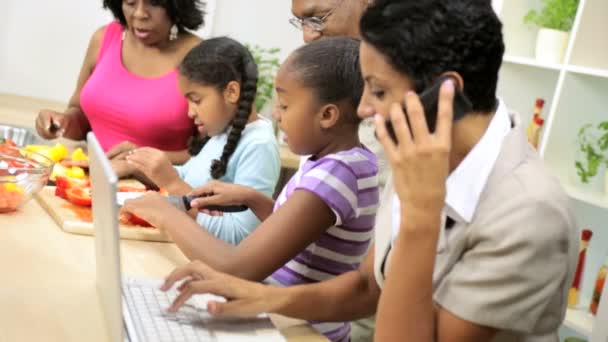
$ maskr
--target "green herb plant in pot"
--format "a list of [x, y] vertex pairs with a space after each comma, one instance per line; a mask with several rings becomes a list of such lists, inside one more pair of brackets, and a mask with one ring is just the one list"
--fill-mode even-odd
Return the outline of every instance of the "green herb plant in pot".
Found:
[[524, 18], [524, 22], [538, 27], [539, 29], [537, 36], [535, 54], [536, 58], [539, 62], [555, 64], [562, 63], [569, 41], [570, 32], [576, 16], [579, 0], [541, 0], [544, 6], [541, 10], [530, 10]]
[[257, 113], [268, 114], [263, 112], [270, 110], [269, 106], [272, 101], [274, 93], [274, 79], [280, 65], [278, 54], [281, 50], [278, 48], [264, 48], [257, 45], [251, 45], [247, 44], [246, 46], [252, 54], [255, 62], [258, 68], [257, 95], [255, 101], [256, 109]]
[[578, 151], [578, 157], [575, 162], [575, 166], [579, 179], [583, 184], [587, 184], [599, 174], [604, 175], [604, 191], [608, 196], [608, 120], [595, 125], [591, 124], [587, 124], [581, 127], [577, 135]]
[[[280, 62], [278, 56], [280, 52], [280, 48], [265, 48], [255, 45], [246, 44], [246, 46], [252, 54], [258, 69], [257, 93], [255, 101], [256, 111], [263, 116], [271, 119], [272, 105], [274, 101], [274, 79], [280, 66]], [[273, 124], [275, 135], [278, 135], [278, 125], [273, 120]]]

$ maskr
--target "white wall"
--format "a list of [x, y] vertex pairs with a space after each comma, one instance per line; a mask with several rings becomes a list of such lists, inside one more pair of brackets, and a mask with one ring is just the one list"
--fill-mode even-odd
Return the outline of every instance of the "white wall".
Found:
[[[12, 0], [1, 0], [3, 9], [0, 13], [0, 93], [9, 93], [37, 97], [66, 102], [73, 92], [79, 70], [91, 35], [99, 27], [111, 20], [110, 13], [101, 9], [101, 0], [77, 1], [73, 0], [34, 1]], [[289, 51], [302, 44], [300, 33], [287, 22], [290, 15], [290, 0], [217, 0], [213, 17], [211, 25], [198, 33], [206, 36], [209, 31], [213, 36], [226, 35], [244, 42], [260, 45], [266, 47], [280, 47], [282, 51], [281, 56], [285, 57]]]
[[101, 1], [77, 1], [71, 0], [43, 1], [2, 0], [4, 8], [8, 2], [9, 11], [0, 14], [0, 22], [5, 22], [2, 32], [2, 56], [0, 70], [2, 74], [0, 85], [0, 92], [4, 92], [67, 101], [73, 90], [82, 61], [90, 38], [95, 29], [109, 21], [110, 15], [101, 9]]
[[281, 58], [285, 57], [294, 49], [303, 44], [301, 32], [294, 28], [288, 21], [291, 16], [291, 1], [287, 0], [217, 0], [217, 9], [214, 21], [213, 36], [226, 35], [245, 43], [257, 44], [266, 47], [281, 47]]

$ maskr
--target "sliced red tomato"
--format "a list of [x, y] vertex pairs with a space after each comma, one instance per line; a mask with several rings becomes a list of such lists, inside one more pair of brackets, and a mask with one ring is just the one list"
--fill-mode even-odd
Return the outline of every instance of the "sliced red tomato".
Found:
[[145, 192], [148, 191], [144, 188], [131, 186], [128, 185], [118, 186], [118, 192]]
[[142, 218], [136, 215], [131, 213], [131, 217], [130, 220], [132, 224], [141, 226], [146, 227], [151, 227], [152, 225], [148, 222]]
[[65, 199], [67, 199], [66, 189], [68, 188], [64, 187], [56, 186], [55, 191], [55, 196]]
[[19, 160], [11, 159], [6, 160], [6, 161], [9, 166], [9, 168], [28, 169], [32, 169], [36, 167], [31, 163], [27, 162], [23, 162]]
[[0, 138], [0, 144], [8, 146], [15, 147], [17, 146], [15, 142], [13, 140], [6, 138]]
[[72, 187], [65, 190], [66, 192], [67, 199], [71, 202], [77, 205], [84, 206], [91, 206], [92, 203], [91, 190], [89, 187]]
[[90, 181], [87, 179], [72, 178], [61, 176], [57, 176], [55, 182], [57, 187], [69, 188], [74, 187], [90, 187]]
[[16, 156], [16, 157], [20, 156], [18, 152], [18, 150], [16, 150], [12, 147], [16, 147], [16, 143], [10, 139], [8, 139], [0, 138], [0, 153]]
[[121, 212], [119, 219], [119, 220], [122, 224], [131, 225], [135, 225], [145, 227], [152, 227], [152, 225], [148, 222], [140, 217], [132, 213], [125, 212]]
[[0, 213], [13, 211], [16, 210], [19, 205], [24, 198], [24, 194], [22, 188], [15, 188], [14, 184], [0, 184]]
[[61, 176], [57, 176], [55, 180], [56, 186], [55, 191], [55, 195], [68, 200], [66, 190], [74, 187], [79, 188], [90, 188], [90, 182], [88, 179], [84, 179], [70, 178]]

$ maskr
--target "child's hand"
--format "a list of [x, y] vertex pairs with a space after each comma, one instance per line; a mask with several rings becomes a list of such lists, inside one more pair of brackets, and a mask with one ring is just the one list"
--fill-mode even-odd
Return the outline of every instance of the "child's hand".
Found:
[[[248, 193], [253, 189], [242, 185], [217, 181], [212, 181], [202, 186], [191, 191], [190, 195], [200, 197], [193, 200], [191, 204], [192, 208], [203, 208], [207, 206], [226, 206], [247, 204]], [[223, 214], [220, 212], [216, 212], [200, 209], [199, 211], [209, 215], [218, 216]]]
[[191, 297], [196, 294], [210, 293], [228, 298], [227, 302], [209, 300], [206, 310], [213, 316], [253, 317], [261, 313], [274, 312], [285, 298], [281, 298], [279, 288], [268, 286], [255, 282], [245, 280], [216, 271], [200, 261], [193, 261], [187, 265], [177, 268], [166, 278], [160, 290], [167, 291], [178, 281], [185, 280], [177, 289], [180, 293], [168, 310], [170, 312], [177, 312], [182, 305]]
[[120, 160], [124, 160], [129, 153], [129, 152], [138, 148], [138, 146], [128, 141], [124, 141], [120, 143], [111, 148], [106, 154], [107, 158], [111, 160], [117, 159]]
[[164, 152], [157, 149], [146, 147], [130, 150], [126, 158], [128, 163], [136, 168], [159, 187], [167, 188], [173, 182], [179, 179], [179, 176], [168, 157]]
[[376, 127], [378, 138], [382, 144], [391, 164], [396, 191], [402, 204], [402, 222], [408, 218], [413, 226], [422, 223], [433, 222], [444, 207], [446, 190], [446, 182], [449, 172], [449, 161], [451, 145], [452, 113], [454, 86], [452, 81], [445, 81], [442, 86], [439, 94], [438, 115], [435, 133], [430, 133], [427, 125], [423, 108], [417, 95], [412, 92], [408, 93], [405, 100], [410, 126], [406, 123], [405, 115], [399, 104], [393, 104], [390, 114], [392, 123], [398, 140], [398, 144], [394, 143], [387, 131], [384, 118], [376, 116]]
[[146, 221], [154, 227], [159, 228], [163, 227], [164, 219], [172, 217], [175, 215], [174, 211], [180, 212], [178, 208], [173, 207], [170, 203], [163, 199], [159, 193], [155, 192], [150, 192], [135, 199], [126, 200], [121, 210], [121, 212], [131, 213]]

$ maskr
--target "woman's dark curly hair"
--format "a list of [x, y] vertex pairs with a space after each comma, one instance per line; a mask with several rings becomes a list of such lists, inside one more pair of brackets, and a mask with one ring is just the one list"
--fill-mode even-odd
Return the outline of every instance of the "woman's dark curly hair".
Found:
[[222, 92], [231, 81], [236, 81], [240, 83], [241, 90], [237, 110], [230, 124], [227, 141], [220, 158], [213, 161], [211, 168], [211, 174], [214, 179], [220, 178], [225, 174], [228, 162], [238, 144], [253, 107], [257, 88], [258, 71], [253, 57], [247, 48], [235, 40], [225, 37], [205, 40], [191, 50], [185, 57], [180, 65], [179, 70], [181, 75], [191, 81], [202, 85], [215, 87]]
[[[150, 0], [151, 5], [163, 7], [166, 11], [172, 23], [176, 24], [179, 31], [182, 32], [186, 30], [196, 30], [204, 24], [204, 20], [205, 10], [204, 12], [205, 3], [198, 0]], [[127, 24], [122, 9], [123, 0], [103, 0], [103, 8], [109, 9], [117, 21], [118, 20], [125, 28]]]
[[392, 66], [414, 81], [417, 93], [422, 91], [444, 72], [449, 71], [458, 72], [464, 80], [464, 92], [473, 104], [473, 111], [490, 112], [496, 108], [496, 89], [499, 71], [504, 51], [502, 25], [492, 8], [490, 0], [418, 0], [414, 1], [392, 0], [375, 0], [364, 14], [360, 22], [360, 29], [363, 39], [384, 55]]

